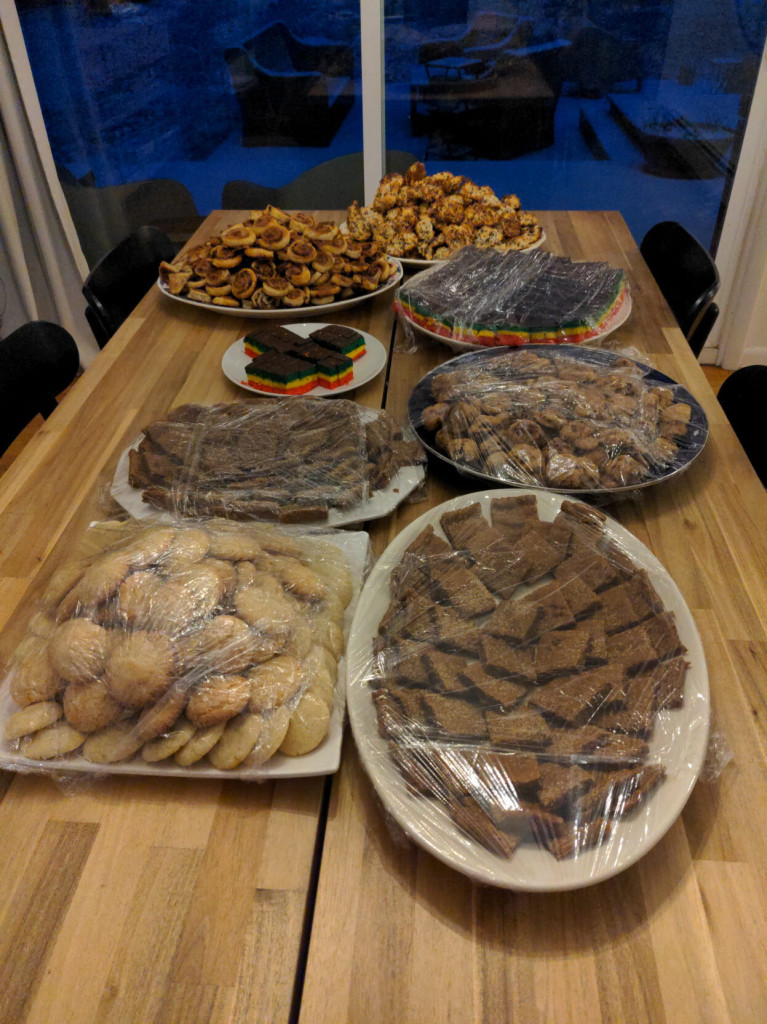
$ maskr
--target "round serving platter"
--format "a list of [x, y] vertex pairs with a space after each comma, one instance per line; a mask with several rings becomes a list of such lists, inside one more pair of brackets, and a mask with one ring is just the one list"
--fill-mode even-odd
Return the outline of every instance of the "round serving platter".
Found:
[[553, 521], [565, 496], [538, 490], [504, 490], [466, 494], [432, 509], [403, 529], [380, 557], [367, 578], [351, 626], [348, 659], [347, 707], [354, 738], [364, 767], [386, 809], [411, 839], [449, 866], [479, 882], [516, 890], [540, 892], [566, 891], [591, 885], [616, 875], [641, 859], [665, 834], [681, 813], [704, 763], [708, 740], [710, 705], [707, 665], [698, 630], [680, 591], [660, 562], [636, 537], [608, 516], [605, 525], [606, 538], [616, 544], [648, 577], [667, 611], [673, 612], [679, 637], [687, 650], [688, 669], [682, 707], [657, 713], [647, 763], [663, 762], [667, 777], [634, 813], [618, 820], [610, 837], [600, 845], [559, 862], [545, 850], [532, 845], [519, 847], [509, 859], [498, 857], [462, 832], [452, 821], [441, 801], [414, 796], [389, 756], [387, 740], [380, 735], [369, 682], [377, 674], [374, 641], [390, 599], [390, 578], [408, 547], [428, 525], [444, 540], [439, 521], [443, 514], [478, 502], [487, 515], [492, 498], [534, 493], [541, 521]]
[[[411, 425], [425, 448], [430, 455], [464, 475], [501, 487], [517, 486], [530, 487], [530, 480], [520, 480], [517, 484], [513, 479], [497, 477], [467, 464], [451, 458], [437, 446], [434, 433], [423, 425], [423, 411], [434, 402], [432, 383], [435, 378], [443, 373], [482, 367], [489, 361], [521, 349], [498, 347], [470, 352], [447, 361], [424, 376], [415, 386], [408, 401], [408, 414]], [[685, 388], [663, 373], [647, 365], [630, 359], [641, 371], [647, 384], [671, 387], [680, 401], [688, 403], [691, 408], [690, 423], [674, 460], [654, 476], [635, 484], [610, 488], [605, 487], [574, 489], [551, 487], [541, 483], [534, 485], [541, 489], [574, 496], [591, 494], [608, 495], [625, 492], [633, 492], [673, 478], [688, 468], [704, 449], [709, 433], [708, 421], [702, 406]], [[553, 355], [575, 360], [587, 366], [609, 367], [627, 359], [621, 353], [578, 345], [544, 345], [524, 345], [524, 351], [549, 357]]]
[[351, 308], [359, 304], [373, 299], [390, 292], [401, 282], [404, 273], [400, 261], [388, 256], [391, 262], [396, 265], [396, 271], [383, 285], [373, 291], [365, 292], [350, 298], [314, 306], [308, 305], [296, 308], [284, 307], [267, 310], [246, 309], [239, 307], [229, 307], [197, 302], [178, 295], [172, 295], [158, 278], [156, 285], [160, 292], [168, 298], [187, 306], [216, 314], [254, 319], [259, 320], [301, 318], [320, 316]]

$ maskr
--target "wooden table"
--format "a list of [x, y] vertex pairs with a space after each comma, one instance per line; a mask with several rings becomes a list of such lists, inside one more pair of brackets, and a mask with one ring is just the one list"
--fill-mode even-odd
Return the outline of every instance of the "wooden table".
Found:
[[[607, 509], [658, 555], [681, 589], [701, 631], [710, 673], [713, 720], [712, 758], [677, 824], [646, 857], [616, 878], [577, 892], [534, 896], [478, 886], [409, 843], [386, 820], [347, 735], [340, 773], [327, 779], [253, 784], [111, 777], [86, 785], [60, 785], [46, 776], [0, 774], [0, 1021], [4, 1024], [140, 1024], [299, 1021], [305, 1024], [448, 1022], [743, 1024], [767, 1020], [765, 776], [767, 645], [767, 503], [764, 493], [617, 212], [541, 213], [550, 249], [576, 257], [605, 259], [629, 272], [634, 313], [613, 338], [688, 387], [706, 409], [712, 429], [708, 447], [686, 474]], [[0, 483], [0, 651], [6, 657], [23, 632], [37, 594], [89, 521], [104, 514], [104, 494], [120, 452], [144, 424], [178, 403], [243, 398], [219, 371], [222, 353], [242, 333], [243, 321], [175, 305], [154, 291], [146, 297]], [[357, 400], [404, 418], [409, 391], [422, 374], [451, 355], [439, 343], [423, 342], [411, 353], [394, 346], [387, 372], [354, 393]], [[431, 475], [425, 498], [370, 526], [375, 553], [422, 512], [457, 493], [452, 483]], [[367, 329], [389, 346], [395, 328], [389, 300], [384, 297], [332, 318]], [[212, 213], [197, 238], [237, 218]]]

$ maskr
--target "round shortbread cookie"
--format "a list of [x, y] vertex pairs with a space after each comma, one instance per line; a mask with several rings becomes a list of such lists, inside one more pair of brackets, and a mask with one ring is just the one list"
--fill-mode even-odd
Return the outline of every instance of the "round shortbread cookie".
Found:
[[58, 692], [62, 683], [55, 673], [48, 656], [48, 641], [39, 637], [27, 637], [16, 650], [8, 675], [9, 692], [15, 702], [22, 707], [35, 703], [51, 700]]
[[185, 718], [180, 718], [167, 733], [149, 742], [145, 743], [141, 750], [141, 755], [144, 761], [151, 763], [162, 761], [174, 755], [183, 748], [196, 732], [195, 726]]
[[65, 722], [60, 720], [21, 740], [19, 751], [23, 756], [36, 760], [44, 760], [65, 755], [74, 751], [82, 745], [85, 739], [84, 735]]
[[61, 624], [49, 642], [48, 654], [51, 665], [55, 673], [63, 679], [72, 683], [88, 682], [102, 675], [112, 646], [112, 638], [108, 630], [87, 619], [79, 618], [70, 620]]
[[84, 683], [73, 683], [67, 686], [62, 697], [64, 714], [69, 724], [83, 733], [90, 733], [106, 727], [119, 719], [125, 713], [123, 708], [110, 694], [103, 679], [98, 678]]
[[175, 656], [171, 642], [160, 632], [138, 631], [126, 636], [115, 645], [107, 664], [104, 679], [111, 694], [119, 703], [129, 707], [138, 708], [156, 702], [170, 686], [175, 666]]
[[181, 766], [190, 766], [204, 757], [215, 745], [222, 735], [226, 726], [226, 722], [221, 722], [215, 725], [196, 730], [194, 734], [175, 755], [175, 762]]
[[90, 735], [84, 742], [82, 754], [90, 762], [98, 764], [106, 764], [115, 763], [130, 758], [142, 746], [142, 742], [137, 736], [135, 730], [136, 720], [132, 719], [111, 725]]
[[211, 676], [201, 682], [197, 688], [190, 695], [186, 712], [188, 718], [195, 726], [200, 728], [213, 725], [233, 718], [245, 709], [250, 698], [251, 685], [249, 679], [239, 675], [230, 674]]
[[281, 654], [251, 670], [248, 674], [250, 686], [250, 699], [249, 706], [251, 711], [260, 713], [285, 704], [299, 691], [304, 682], [304, 675], [301, 662], [289, 655]]
[[45, 701], [32, 704], [13, 714], [6, 722], [4, 728], [4, 735], [7, 740], [11, 741], [38, 731], [51, 725], [62, 717], [64, 711], [57, 701]]
[[308, 753], [317, 747], [327, 735], [330, 717], [330, 710], [323, 700], [315, 694], [307, 694], [303, 695], [291, 716], [286, 736], [279, 748], [280, 752], [292, 757]]
[[220, 739], [208, 754], [209, 761], [215, 768], [223, 770], [230, 770], [238, 766], [248, 755], [252, 751], [259, 739], [263, 728], [263, 719], [261, 715], [249, 712], [245, 712], [228, 722]]
[[288, 729], [292, 712], [288, 707], [284, 706], [274, 710], [270, 715], [264, 717], [264, 726], [258, 741], [243, 763], [248, 767], [257, 767], [267, 762], [277, 751], [284, 740]]

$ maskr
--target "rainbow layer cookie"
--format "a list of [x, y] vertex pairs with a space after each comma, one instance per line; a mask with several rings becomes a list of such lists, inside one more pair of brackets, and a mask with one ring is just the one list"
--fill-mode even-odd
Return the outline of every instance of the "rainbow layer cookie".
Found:
[[366, 353], [365, 342], [363, 336], [353, 329], [340, 325], [327, 325], [310, 333], [310, 337], [323, 346], [354, 360], [358, 359]]
[[349, 357], [329, 350], [308, 338], [300, 340], [291, 354], [308, 361], [316, 367], [318, 384], [330, 389], [341, 386], [351, 381], [353, 376], [353, 362]]
[[269, 351], [254, 358], [246, 367], [247, 383], [261, 390], [279, 394], [303, 394], [315, 388], [318, 382], [318, 374], [316, 366], [305, 360], [274, 351]]
[[267, 351], [275, 351], [289, 354], [300, 340], [295, 333], [279, 325], [264, 324], [250, 332], [244, 339], [245, 352], [249, 357], [253, 358]]

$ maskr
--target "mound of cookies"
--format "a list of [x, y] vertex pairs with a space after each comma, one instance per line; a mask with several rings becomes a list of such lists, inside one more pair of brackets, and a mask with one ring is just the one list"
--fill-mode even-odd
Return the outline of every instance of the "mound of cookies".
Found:
[[390, 575], [390, 603], [381, 620], [365, 682], [371, 687], [379, 733], [412, 798], [437, 801], [460, 831], [500, 857], [508, 858], [520, 844], [536, 845], [560, 859], [607, 842], [619, 820], [629, 815], [664, 781], [663, 749], [651, 758], [650, 747], [659, 713], [683, 706], [688, 665], [673, 613], [666, 610], [646, 571], [638, 567], [605, 530], [605, 517], [594, 509], [565, 499], [553, 521], [540, 521], [534, 494], [490, 499], [487, 517], [478, 502], [446, 512], [412, 542]]
[[426, 456], [418, 440], [406, 440], [401, 429], [385, 410], [369, 411], [352, 402], [299, 397], [291, 399], [265, 397], [257, 402], [224, 403], [211, 406], [182, 405], [145, 428], [142, 440], [129, 452], [129, 483], [140, 490], [145, 503], [186, 516], [215, 515], [233, 519], [261, 519], [289, 523], [326, 521], [331, 510], [347, 510], [366, 500], [373, 491], [387, 487], [401, 467], [421, 464]]
[[371, 241], [391, 256], [423, 260], [445, 260], [467, 245], [502, 251], [526, 249], [538, 242], [543, 232], [534, 214], [521, 210], [518, 197], [512, 194], [499, 198], [490, 186], [480, 186], [464, 176], [444, 171], [429, 176], [421, 162], [411, 166], [405, 174], [388, 174], [382, 179], [371, 205], [362, 207], [355, 201], [347, 210], [347, 228], [350, 238], [361, 243]]
[[96, 765], [109, 765], [134, 759], [189, 767], [203, 761], [217, 769], [258, 768], [278, 754], [296, 758], [317, 748], [325, 738], [335, 704], [338, 663], [345, 649], [344, 615], [355, 588], [342, 550], [326, 538], [288, 536], [276, 529], [212, 519], [191, 524], [102, 523], [89, 530], [92, 552], [55, 572], [8, 668], [5, 682], [18, 709], [5, 722], [4, 737], [23, 758], [40, 762], [76, 754]]
[[539, 342], [564, 343], [583, 343], [604, 335], [624, 316], [629, 296], [627, 280], [624, 271], [604, 263], [586, 263], [540, 251], [525, 254], [490, 252], [469, 245], [445, 265], [420, 273], [397, 291], [396, 308], [405, 322], [451, 341], [480, 346], [505, 346]]
[[331, 221], [316, 221], [311, 214], [301, 212], [289, 213], [269, 205], [265, 210], [256, 210], [243, 222], [234, 224], [205, 243], [186, 250], [171, 263], [160, 263], [159, 278], [162, 286], [172, 295], [210, 306], [249, 310], [299, 309], [303, 307], [325, 305], [378, 291], [398, 272], [398, 265], [388, 258], [377, 242], [352, 239]]
[[636, 486], [662, 477], [683, 463], [701, 437], [691, 423], [692, 408], [673, 385], [658, 384], [645, 376], [646, 370], [628, 358], [617, 357], [598, 362], [553, 349], [522, 349], [499, 353], [491, 358], [468, 356], [430, 378], [431, 403], [427, 397], [415, 425], [433, 446], [458, 465], [507, 482], [565, 490], [605, 490]]

